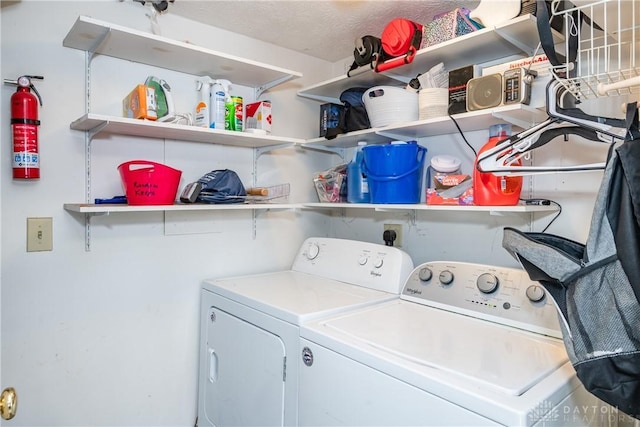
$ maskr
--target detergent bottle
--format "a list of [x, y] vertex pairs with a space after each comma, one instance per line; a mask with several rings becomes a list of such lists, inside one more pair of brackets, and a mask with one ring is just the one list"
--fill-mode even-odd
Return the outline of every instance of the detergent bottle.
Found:
[[225, 130], [226, 107], [226, 103], [229, 96], [229, 92], [231, 83], [229, 80], [222, 79], [218, 79], [213, 81], [211, 92], [211, 121], [210, 128]]
[[370, 197], [368, 183], [367, 179], [363, 171], [363, 164], [364, 158], [363, 147], [367, 145], [365, 141], [359, 141], [352, 161], [347, 166], [347, 201], [350, 203], [370, 203]]
[[203, 76], [196, 80], [196, 89], [199, 93], [199, 98], [195, 109], [194, 122], [195, 126], [204, 127], [210, 127], [211, 123], [211, 88], [214, 81], [211, 77]]
[[[478, 171], [476, 158], [473, 171], [473, 184], [474, 204], [481, 206], [505, 206], [516, 205], [519, 200], [521, 192], [523, 179], [521, 176], [501, 176], [490, 173], [485, 173]], [[496, 146], [497, 143], [511, 135], [511, 125], [507, 124], [499, 124], [490, 126], [489, 131], [489, 140], [480, 150], [479, 155]], [[521, 161], [519, 160], [513, 165], [521, 165]]]

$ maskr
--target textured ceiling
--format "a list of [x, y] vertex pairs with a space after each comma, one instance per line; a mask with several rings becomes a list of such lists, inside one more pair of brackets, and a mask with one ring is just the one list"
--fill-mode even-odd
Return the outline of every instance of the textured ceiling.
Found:
[[196, 0], [177, 0], [168, 7], [168, 12], [210, 25], [254, 38], [333, 62], [349, 57], [353, 52], [355, 39], [365, 35], [379, 36], [386, 25], [394, 18], [405, 18], [420, 23], [427, 23], [436, 14], [464, 6], [471, 9], [479, 4], [479, 0], [462, 1], [444, 0], [410, 0], [392, 1], [370, 0], [292, 0], [214, 0], [210, 1]]

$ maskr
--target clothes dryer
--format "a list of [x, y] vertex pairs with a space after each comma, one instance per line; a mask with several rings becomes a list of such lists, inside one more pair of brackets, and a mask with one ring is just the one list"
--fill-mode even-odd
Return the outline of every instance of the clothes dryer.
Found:
[[556, 309], [550, 296], [522, 270], [455, 262], [430, 262], [417, 267], [409, 277], [399, 298], [372, 306], [306, 322], [301, 327], [301, 361], [299, 383], [299, 425], [304, 426], [422, 425], [447, 426], [608, 426], [616, 424], [618, 413], [591, 395], [581, 386], [568, 359], [561, 337]]
[[404, 282], [414, 267], [409, 255], [397, 248], [363, 242], [324, 238], [309, 238], [302, 244], [290, 270], [205, 281], [202, 287], [200, 349], [198, 426], [268, 426], [295, 425], [297, 421], [297, 407], [299, 324], [304, 321], [397, 298]]

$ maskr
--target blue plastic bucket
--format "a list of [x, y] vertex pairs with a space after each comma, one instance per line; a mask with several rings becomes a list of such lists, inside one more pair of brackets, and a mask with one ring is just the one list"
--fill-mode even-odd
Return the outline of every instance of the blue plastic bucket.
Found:
[[426, 156], [427, 149], [414, 142], [408, 143], [367, 146], [363, 148], [364, 158], [363, 168], [368, 180], [371, 203], [385, 204], [420, 203], [424, 160]]

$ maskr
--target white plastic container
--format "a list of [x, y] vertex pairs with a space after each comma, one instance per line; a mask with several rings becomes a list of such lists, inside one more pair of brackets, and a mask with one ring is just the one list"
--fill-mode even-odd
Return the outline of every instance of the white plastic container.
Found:
[[419, 113], [419, 119], [423, 120], [440, 117], [447, 116], [448, 112], [449, 96], [449, 92], [448, 88], [424, 88], [418, 93]]
[[400, 87], [386, 86], [379, 86], [371, 88], [364, 93], [362, 98], [370, 121], [371, 127], [379, 127], [418, 120], [419, 116], [418, 101], [418, 93]]
[[461, 161], [455, 157], [447, 155], [439, 155], [433, 157], [430, 162], [429, 174], [432, 182], [431, 188], [442, 189], [447, 186], [442, 183], [443, 177], [450, 175], [457, 175], [461, 173]]

